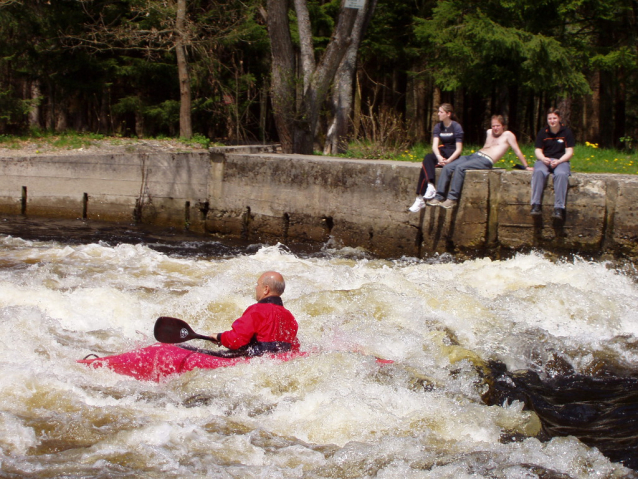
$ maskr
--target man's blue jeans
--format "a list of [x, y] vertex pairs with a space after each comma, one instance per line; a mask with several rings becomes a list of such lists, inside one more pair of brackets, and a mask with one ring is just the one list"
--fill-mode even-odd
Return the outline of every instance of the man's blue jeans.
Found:
[[462, 156], [443, 167], [437, 186], [437, 199], [442, 200], [446, 197], [446, 190], [450, 182], [450, 178], [452, 178], [451, 185], [447, 198], [453, 200], [458, 201], [464, 183], [465, 175], [467, 170], [479, 170], [492, 169], [493, 165], [492, 161], [487, 156], [477, 152], [470, 155]]

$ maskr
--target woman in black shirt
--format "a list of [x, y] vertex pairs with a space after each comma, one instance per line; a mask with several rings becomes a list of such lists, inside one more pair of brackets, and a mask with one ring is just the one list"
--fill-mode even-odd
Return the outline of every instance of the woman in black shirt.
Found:
[[575, 141], [572, 131], [561, 122], [561, 117], [559, 109], [551, 108], [547, 114], [547, 126], [539, 131], [535, 145], [535, 155], [537, 159], [535, 163], [531, 186], [531, 215], [542, 215], [541, 207], [543, 191], [550, 173], [554, 174], [553, 184], [555, 196], [553, 217], [560, 220], [564, 220], [568, 184], [570, 173], [570, 160], [573, 155], [573, 149]]
[[433, 141], [432, 148], [433, 152], [426, 155], [423, 160], [416, 192], [417, 196], [415, 202], [408, 210], [412, 212], [416, 212], [425, 207], [425, 201], [432, 199], [436, 195], [435, 180], [435, 167], [442, 167], [458, 158], [462, 154], [463, 138], [464, 133], [461, 126], [454, 118], [453, 107], [448, 103], [442, 103], [438, 109], [438, 117], [440, 121], [436, 124], [433, 130]]

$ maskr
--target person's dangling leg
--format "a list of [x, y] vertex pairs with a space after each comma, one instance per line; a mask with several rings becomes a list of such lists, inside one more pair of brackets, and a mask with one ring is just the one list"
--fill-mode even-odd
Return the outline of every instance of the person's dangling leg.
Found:
[[431, 199], [434, 195], [434, 189], [432, 185], [435, 172], [435, 165], [437, 161], [436, 157], [433, 153], [429, 153], [423, 159], [416, 191], [416, 198], [414, 203], [408, 210], [415, 213], [425, 207], [425, 200]]
[[552, 216], [560, 220], [564, 220], [565, 218], [566, 198], [570, 172], [570, 166], [569, 162], [562, 162], [553, 170], [554, 177], [553, 182], [555, 198], [554, 207], [554, 212]]
[[541, 215], [542, 213], [541, 209], [543, 192], [546, 184], [547, 178], [549, 175], [549, 169], [546, 164], [539, 160], [537, 160], [534, 165], [534, 169], [531, 182], [531, 198], [530, 202], [532, 207], [531, 212], [532, 215]]
[[421, 193], [425, 200], [433, 199], [436, 193], [435, 182], [435, 170], [438, 160], [435, 154], [431, 153], [425, 156], [422, 165], [422, 170], [424, 170], [424, 174], [426, 183], [423, 187], [422, 193]]
[[562, 162], [553, 170], [554, 176], [553, 182], [555, 197], [554, 208], [566, 209], [566, 198], [569, 181], [570, 171], [570, 162]]
[[468, 160], [462, 163], [456, 170], [452, 179], [450, 190], [447, 196], [448, 200], [458, 201], [463, 187], [466, 171], [471, 170], [480, 170], [491, 169], [493, 166], [491, 161], [486, 157], [476, 153], [468, 157]]
[[443, 202], [447, 196], [446, 193], [448, 187], [455, 170], [468, 161], [469, 156], [462, 156], [443, 167], [441, 173], [437, 186], [436, 195], [433, 200], [429, 201], [427, 205], [435, 206]]

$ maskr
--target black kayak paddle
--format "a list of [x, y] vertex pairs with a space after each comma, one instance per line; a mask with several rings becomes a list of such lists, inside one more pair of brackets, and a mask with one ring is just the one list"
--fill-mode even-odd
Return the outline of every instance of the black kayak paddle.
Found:
[[218, 339], [208, 336], [206, 336], [195, 333], [189, 325], [184, 321], [180, 319], [171, 317], [159, 317], [156, 321], [154, 328], [154, 336], [159, 342], [172, 344], [184, 342], [195, 339], [201, 339], [210, 341], [219, 344]]

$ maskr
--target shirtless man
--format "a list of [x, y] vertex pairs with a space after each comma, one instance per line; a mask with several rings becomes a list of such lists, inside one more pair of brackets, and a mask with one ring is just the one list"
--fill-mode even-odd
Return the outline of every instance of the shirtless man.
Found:
[[[512, 132], [506, 131], [506, 124], [504, 118], [500, 115], [494, 115], [491, 119], [491, 129], [487, 130], [487, 137], [484, 147], [476, 153], [460, 157], [454, 161], [444, 166], [438, 182], [436, 196], [426, 203], [431, 206], [441, 206], [447, 209], [453, 208], [457, 205], [459, 196], [461, 192], [465, 176], [467, 170], [474, 170], [491, 169], [494, 163], [500, 160], [510, 147], [527, 170], [534, 170], [528, 166], [526, 159], [519, 147], [515, 136]], [[450, 178], [452, 178], [450, 189], [446, 199], [445, 192], [450, 182]]]

